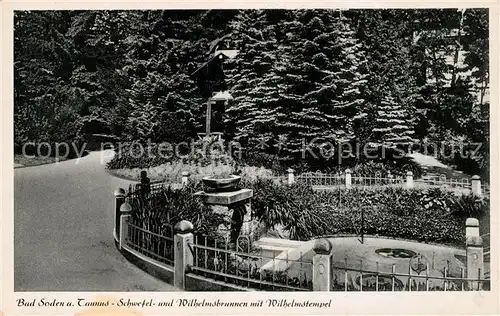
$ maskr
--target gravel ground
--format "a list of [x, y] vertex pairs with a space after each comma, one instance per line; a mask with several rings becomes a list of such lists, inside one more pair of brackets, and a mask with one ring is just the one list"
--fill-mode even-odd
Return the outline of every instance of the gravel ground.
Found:
[[15, 291], [177, 291], [174, 287], [149, 275], [130, 263], [119, 253], [114, 244], [112, 233], [114, 224], [113, 191], [118, 187], [128, 188], [129, 181], [110, 176], [105, 170], [103, 162], [110, 158], [112, 151], [94, 152], [81, 159], [34, 167], [14, 169], [14, 187], [14, 267]]

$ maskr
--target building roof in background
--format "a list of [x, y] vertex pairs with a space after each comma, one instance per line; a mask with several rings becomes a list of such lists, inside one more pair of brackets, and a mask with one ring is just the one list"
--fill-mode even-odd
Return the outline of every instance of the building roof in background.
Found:
[[208, 64], [220, 56], [231, 59], [235, 58], [236, 56], [239, 52], [239, 50], [219, 50], [215, 51], [212, 57], [207, 61], [198, 67], [191, 75], [194, 75], [202, 69], [208, 66]]
[[231, 59], [235, 58], [239, 52], [239, 50], [218, 50], [214, 52], [214, 57], [216, 57], [220, 54], [222, 54]]
[[216, 93], [215, 94], [215, 95], [210, 98], [210, 100], [215, 101], [224, 101], [233, 99], [232, 95], [227, 90], [225, 91], [220, 91]]

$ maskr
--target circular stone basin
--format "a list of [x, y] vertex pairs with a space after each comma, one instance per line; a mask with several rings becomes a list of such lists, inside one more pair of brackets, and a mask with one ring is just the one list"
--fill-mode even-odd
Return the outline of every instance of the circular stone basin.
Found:
[[241, 176], [232, 175], [227, 178], [215, 178], [210, 176], [202, 178], [203, 184], [208, 188], [213, 190], [222, 192], [235, 190], [237, 186], [241, 179]]
[[417, 255], [417, 253], [413, 251], [407, 249], [399, 248], [381, 248], [374, 251], [379, 255], [389, 258], [409, 259], [416, 255]]

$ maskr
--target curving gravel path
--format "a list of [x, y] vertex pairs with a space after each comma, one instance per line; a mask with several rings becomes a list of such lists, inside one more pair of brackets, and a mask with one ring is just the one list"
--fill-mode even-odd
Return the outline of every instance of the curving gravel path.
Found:
[[116, 249], [112, 235], [114, 223], [114, 202], [113, 191], [118, 187], [127, 188], [130, 182], [109, 175], [104, 168], [104, 162], [113, 154], [109, 151], [93, 152], [79, 160], [71, 160], [55, 164], [14, 169], [14, 267], [15, 291], [177, 291], [174, 287], [147, 274], [126, 260]]

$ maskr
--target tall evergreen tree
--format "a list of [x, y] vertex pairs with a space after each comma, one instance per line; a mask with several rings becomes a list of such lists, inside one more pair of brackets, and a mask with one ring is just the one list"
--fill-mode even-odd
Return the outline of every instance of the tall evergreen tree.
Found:
[[312, 145], [311, 151], [319, 152], [325, 142], [337, 146], [345, 142], [351, 142], [354, 138], [354, 121], [363, 117], [359, 114], [364, 104], [363, 92], [365, 83], [364, 64], [366, 60], [360, 44], [350, 27], [348, 21], [339, 11], [329, 10], [303, 10], [296, 13], [297, 19], [285, 24], [288, 28], [286, 41], [288, 45], [281, 45], [284, 55], [289, 54], [289, 58], [280, 58], [281, 66], [281, 76], [285, 78], [284, 100], [288, 105], [289, 115], [284, 116], [285, 122], [282, 127], [289, 130], [289, 153], [296, 159], [298, 153], [302, 153], [304, 143]]
[[197, 94], [195, 82], [189, 76], [189, 68], [186, 60], [181, 60], [189, 33], [186, 23], [189, 16], [172, 17], [161, 11], [146, 11], [138, 16], [137, 24], [138, 34], [129, 38], [130, 47], [127, 54], [127, 63], [122, 72], [129, 78], [131, 85], [128, 93], [130, 102], [128, 111], [127, 132], [132, 139], [151, 140], [155, 142], [168, 141], [184, 141], [194, 136], [199, 127], [195, 116], [202, 104], [201, 99]]
[[407, 146], [415, 140], [412, 139], [414, 123], [410, 116], [415, 113], [414, 100], [416, 89], [416, 83], [410, 72], [410, 53], [411, 39], [406, 26], [408, 19], [397, 10], [364, 10], [357, 13], [358, 29], [358, 34], [366, 51], [368, 72], [367, 81], [366, 102], [360, 114], [361, 118], [355, 126], [357, 137], [360, 143], [378, 147], [384, 147]]
[[377, 108], [377, 113], [375, 121], [375, 127], [372, 131], [374, 135], [373, 139], [376, 141], [371, 144], [375, 147], [383, 147], [392, 149], [397, 148], [407, 148], [415, 142], [413, 137], [414, 133], [411, 120], [407, 112], [401, 104], [401, 101], [396, 99], [390, 93], [382, 99], [380, 104]]
[[278, 44], [275, 37], [275, 30], [268, 20], [268, 16], [264, 10], [241, 10], [231, 24], [231, 41], [233, 46], [240, 51], [234, 60], [230, 62], [229, 68], [226, 72], [228, 86], [234, 99], [227, 111], [229, 118], [227, 124], [231, 126], [234, 138], [248, 148], [263, 149], [264, 142], [267, 147], [274, 137], [276, 122], [280, 113], [278, 84], [274, 66], [276, 62]]

